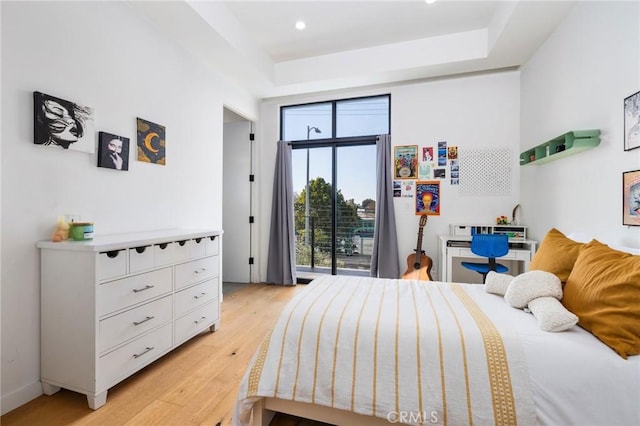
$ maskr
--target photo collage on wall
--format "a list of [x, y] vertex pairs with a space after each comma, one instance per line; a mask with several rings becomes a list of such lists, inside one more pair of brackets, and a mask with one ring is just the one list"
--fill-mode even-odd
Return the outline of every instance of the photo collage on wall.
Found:
[[395, 198], [415, 198], [415, 215], [440, 215], [441, 196], [440, 185], [442, 181], [447, 179], [447, 166], [449, 166], [449, 184], [454, 185], [459, 185], [459, 178], [458, 147], [448, 145], [446, 141], [439, 141], [435, 145], [429, 146], [407, 145], [399, 145], [394, 147], [393, 166], [394, 174], [393, 189]]
[[[94, 154], [96, 150], [96, 138], [94, 122], [94, 108], [82, 105], [34, 90], [33, 94], [34, 108], [34, 144], [48, 146]], [[139, 118], [137, 118], [137, 133], [138, 161], [156, 164], [165, 165], [166, 161], [165, 149], [166, 145], [164, 126]], [[98, 137], [97, 167], [125, 171], [129, 169], [129, 160], [130, 148], [129, 138], [100, 130]]]

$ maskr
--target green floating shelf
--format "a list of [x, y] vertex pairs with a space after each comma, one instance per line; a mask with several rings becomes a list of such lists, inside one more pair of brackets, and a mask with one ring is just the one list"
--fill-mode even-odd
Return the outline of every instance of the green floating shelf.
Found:
[[525, 151], [520, 154], [520, 165], [540, 165], [578, 153], [595, 147], [600, 144], [600, 130], [593, 130], [571, 131]]

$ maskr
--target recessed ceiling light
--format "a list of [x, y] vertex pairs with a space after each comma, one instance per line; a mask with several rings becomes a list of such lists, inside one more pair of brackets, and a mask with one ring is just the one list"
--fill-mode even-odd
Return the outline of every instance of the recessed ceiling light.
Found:
[[426, 0], [424, 1], [428, 4], [432, 4], [436, 2], [436, 0]]
[[302, 21], [297, 21], [295, 25], [296, 29], [300, 30], [304, 30], [306, 28], [306, 24]]

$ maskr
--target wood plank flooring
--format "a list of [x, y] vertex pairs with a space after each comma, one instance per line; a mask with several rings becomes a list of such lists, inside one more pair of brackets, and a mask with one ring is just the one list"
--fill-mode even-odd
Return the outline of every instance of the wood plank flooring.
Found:
[[[106, 405], [95, 411], [88, 408], [85, 396], [64, 389], [52, 396], [44, 395], [0, 417], [0, 423], [4, 426], [104, 425], [108, 426], [123, 425], [229, 425], [238, 387], [252, 355], [288, 301], [299, 291], [304, 291], [305, 285], [289, 287], [260, 284], [248, 284], [244, 287], [224, 297], [220, 327], [217, 332], [201, 334], [109, 390]], [[271, 425], [310, 425], [319, 423], [277, 415]]]

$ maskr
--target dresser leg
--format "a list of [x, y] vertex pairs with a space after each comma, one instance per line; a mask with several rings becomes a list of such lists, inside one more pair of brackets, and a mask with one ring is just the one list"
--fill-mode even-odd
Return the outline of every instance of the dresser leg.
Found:
[[50, 396], [56, 393], [61, 389], [59, 386], [55, 386], [47, 383], [42, 382], [43, 393]]
[[87, 395], [88, 404], [91, 409], [95, 410], [99, 408], [105, 404], [106, 403], [107, 395], [107, 391], [104, 392], [96, 395], [95, 396]]
[[210, 332], [215, 332], [219, 327], [219, 322], [216, 322], [209, 327]]

